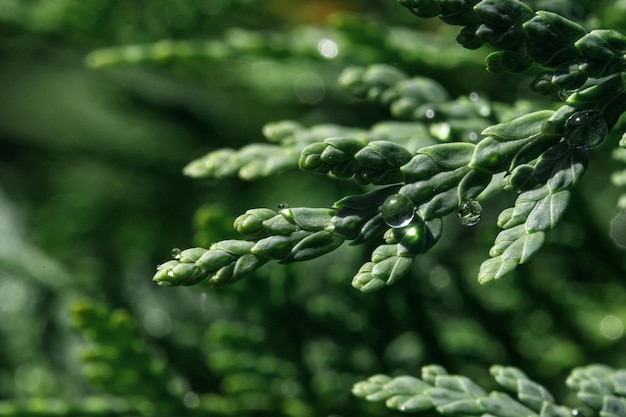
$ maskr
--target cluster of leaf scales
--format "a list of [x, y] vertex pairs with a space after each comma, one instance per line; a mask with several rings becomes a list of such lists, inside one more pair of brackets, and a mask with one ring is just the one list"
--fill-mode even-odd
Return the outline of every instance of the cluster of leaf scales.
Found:
[[[573, 409], [557, 404], [551, 393], [544, 387], [528, 378], [523, 372], [516, 368], [496, 365], [489, 370], [495, 380], [506, 392], [495, 391], [488, 393], [467, 377], [449, 374], [440, 366], [432, 365], [424, 367], [420, 378], [409, 376], [390, 377], [386, 375], [376, 375], [354, 385], [353, 392], [356, 396], [374, 402], [384, 402], [387, 408], [408, 413], [413, 413], [433, 409], [443, 415], [513, 417], [525, 416], [542, 417], [572, 417], [584, 414], [578, 409]], [[603, 365], [593, 365], [574, 369], [566, 381], [568, 387], [576, 391], [578, 399], [599, 416], [626, 417], [626, 370], [617, 370]]]
[[[436, 143], [426, 132], [422, 141], [393, 141], [385, 136], [380, 140], [369, 132], [333, 128], [340, 136], [321, 138], [328, 128], [309, 131], [293, 124], [266, 130], [266, 136], [274, 143], [269, 147], [280, 149], [259, 168], [268, 152], [254, 145], [248, 150], [215, 152], [189, 165], [186, 170], [190, 175], [230, 175], [242, 169], [269, 175], [297, 164], [300, 168], [379, 187], [373, 191], [340, 199], [330, 208], [251, 209], [235, 221], [235, 228], [242, 234], [242, 240], [221, 241], [208, 248], [189, 248], [158, 267], [154, 280], [161, 285], [191, 285], [207, 279], [212, 287], [233, 283], [272, 259], [285, 263], [312, 259], [332, 251], [347, 240], [355, 244], [377, 239], [380, 245], [351, 281], [356, 289], [369, 292], [391, 284], [409, 273], [414, 257], [429, 250], [441, 236], [442, 218], [475, 200], [497, 174], [505, 174], [500, 188], [520, 192], [514, 206], [500, 213], [498, 224], [502, 229], [479, 272], [479, 282], [486, 282], [503, 277], [528, 260], [541, 248], [546, 233], [557, 225], [568, 205], [570, 192], [585, 172], [589, 151], [601, 145], [626, 107], [624, 83], [614, 64], [625, 55], [626, 41], [621, 35], [608, 31], [585, 32], [579, 25], [553, 13], [533, 11], [517, 0], [452, 1], [422, 0], [402, 0], [402, 4], [419, 16], [440, 16], [447, 23], [466, 25], [459, 38], [465, 41], [470, 31], [477, 40], [464, 45], [475, 47], [484, 42], [502, 50], [495, 53], [501, 62], [510, 63], [507, 53], [523, 51], [527, 59], [555, 69], [552, 85], [568, 90], [565, 103], [555, 110], [542, 110], [487, 126], [478, 141]], [[342, 84], [353, 94], [390, 107], [392, 114], [415, 121], [427, 119], [423, 108], [445, 108], [446, 94], [440, 87], [421, 79], [410, 80], [392, 67], [378, 65], [363, 69], [349, 68], [341, 77]], [[225, 153], [235, 170], [225, 173], [216, 170], [215, 159]], [[576, 83], [558, 81], [572, 76], [573, 61], [585, 76], [578, 74]], [[401, 199], [406, 213], [394, 213], [393, 204]], [[473, 120], [487, 122], [489, 117], [479, 111]], [[495, 71], [493, 53], [488, 60], [488, 68]], [[520, 65], [507, 71], [521, 70]]]
[[448, 24], [464, 26], [457, 38], [458, 42], [468, 49], [476, 49], [486, 44], [497, 49], [485, 59], [489, 71], [514, 73], [526, 71], [535, 63], [551, 69], [538, 75], [532, 87], [535, 91], [545, 94], [552, 93], [562, 89], [573, 89], [581, 87], [589, 78], [598, 78], [621, 72], [624, 65], [624, 52], [626, 48], [626, 37], [614, 30], [595, 30], [588, 32], [579, 24], [553, 12], [543, 10], [535, 11], [520, 0], [397, 0], [400, 4], [419, 17], [438, 17]]

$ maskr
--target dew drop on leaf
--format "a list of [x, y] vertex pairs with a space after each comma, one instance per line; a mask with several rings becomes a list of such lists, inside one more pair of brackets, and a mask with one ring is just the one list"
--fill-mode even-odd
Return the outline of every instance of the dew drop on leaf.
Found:
[[174, 258], [180, 258], [181, 254], [181, 249], [177, 248], [173, 248], [171, 251], [171, 256]]
[[280, 203], [278, 206], [278, 212], [284, 216], [291, 217], [291, 211], [289, 205], [285, 203]]
[[401, 194], [395, 194], [388, 197], [384, 202], [381, 208], [382, 217], [387, 225], [393, 228], [399, 228], [407, 226], [413, 219], [415, 215], [415, 205], [409, 198]]
[[468, 200], [460, 205], [457, 211], [457, 217], [460, 223], [465, 226], [473, 226], [477, 224], [480, 220], [482, 215], [482, 209], [481, 204], [474, 200]]
[[568, 146], [573, 149], [582, 149], [587, 150], [595, 148], [601, 145], [605, 140], [608, 134], [608, 127], [602, 113], [596, 110], [584, 110], [575, 113], [566, 120], [564, 130], [564, 137]]

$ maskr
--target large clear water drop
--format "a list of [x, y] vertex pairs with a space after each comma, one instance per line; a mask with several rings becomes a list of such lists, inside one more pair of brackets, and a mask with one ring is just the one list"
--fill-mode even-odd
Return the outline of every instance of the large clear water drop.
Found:
[[467, 226], [473, 226], [477, 224], [480, 220], [482, 215], [482, 207], [478, 201], [472, 200], [468, 200], [460, 205], [457, 211], [457, 218], [462, 225]]
[[383, 219], [387, 225], [393, 228], [399, 228], [407, 226], [413, 219], [415, 215], [415, 205], [408, 197], [401, 194], [395, 194], [388, 197], [384, 202], [381, 209], [381, 212]]
[[171, 256], [174, 258], [179, 259], [181, 256], [181, 249], [177, 248], [173, 248], [171, 251]]
[[601, 112], [594, 110], [583, 110], [573, 114], [566, 120], [564, 128], [564, 137], [567, 144], [571, 149], [580, 149], [587, 150], [595, 148], [601, 145], [605, 140], [608, 134], [608, 126]]

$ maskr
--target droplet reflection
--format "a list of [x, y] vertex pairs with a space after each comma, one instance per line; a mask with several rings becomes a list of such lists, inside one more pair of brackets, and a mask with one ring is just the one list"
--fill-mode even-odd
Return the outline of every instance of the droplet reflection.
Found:
[[387, 225], [393, 228], [399, 228], [407, 226], [413, 219], [415, 215], [415, 205], [409, 198], [401, 194], [395, 194], [388, 197], [383, 204], [381, 208], [381, 212], [383, 219]]
[[457, 218], [462, 225], [467, 226], [473, 226], [477, 224], [480, 220], [482, 215], [482, 206], [477, 201], [473, 200], [468, 200], [460, 205], [457, 211]]
[[281, 211], [287, 209], [289, 209], [289, 205], [285, 203], [280, 203], [278, 206], [278, 210]]
[[601, 145], [605, 140], [608, 134], [608, 127], [602, 113], [596, 110], [584, 110], [575, 113], [568, 118], [565, 123], [565, 128], [564, 135], [565, 141], [570, 148], [587, 150], [595, 148]]

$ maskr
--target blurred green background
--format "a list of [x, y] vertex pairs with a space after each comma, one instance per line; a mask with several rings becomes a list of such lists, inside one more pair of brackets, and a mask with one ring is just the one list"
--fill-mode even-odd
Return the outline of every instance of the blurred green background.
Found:
[[[248, 208], [279, 205], [325, 207], [347, 194], [362, 191], [355, 184], [309, 173], [289, 173], [248, 183], [239, 179], [196, 181], [181, 175], [184, 165], [210, 151], [264, 141], [261, 128], [270, 121], [295, 120], [306, 126], [326, 123], [365, 128], [390, 117], [388, 110], [354, 99], [338, 88], [336, 80], [344, 66], [386, 63], [413, 75], [434, 77], [455, 97], [475, 92], [494, 101], [540, 109], [553, 107], [556, 99], [533, 96], [526, 90], [531, 76], [490, 75], [482, 69], [486, 50], [466, 51], [454, 43], [457, 30], [435, 20], [418, 20], [392, 0], [347, 1], [219, 0], [142, 1], [0, 0], [0, 415], [120, 415], [353, 416], [391, 415], [380, 406], [359, 402], [349, 394], [353, 383], [375, 373], [417, 374], [421, 366], [436, 362], [488, 385], [488, 365], [495, 363], [517, 366], [563, 396], [563, 379], [571, 367], [595, 362], [624, 367], [626, 303], [624, 252], [611, 239], [609, 229], [620, 191], [609, 183], [611, 172], [624, 168], [610, 158], [610, 144], [596, 152], [567, 216], [536, 259], [507, 279], [482, 288], [475, 282], [477, 270], [497, 232], [496, 215], [516, 197], [504, 194], [485, 204], [484, 220], [472, 230], [447, 222], [444, 236], [435, 249], [417, 260], [413, 276], [375, 294], [360, 294], [349, 282], [373, 247], [345, 247], [316, 261], [292, 265], [267, 265], [252, 277], [225, 289], [159, 288], [150, 281], [156, 265], [168, 259], [173, 247], [205, 246], [233, 236], [232, 220]], [[626, 2], [536, 1], [532, 6], [555, 9], [592, 27], [624, 29]]]

